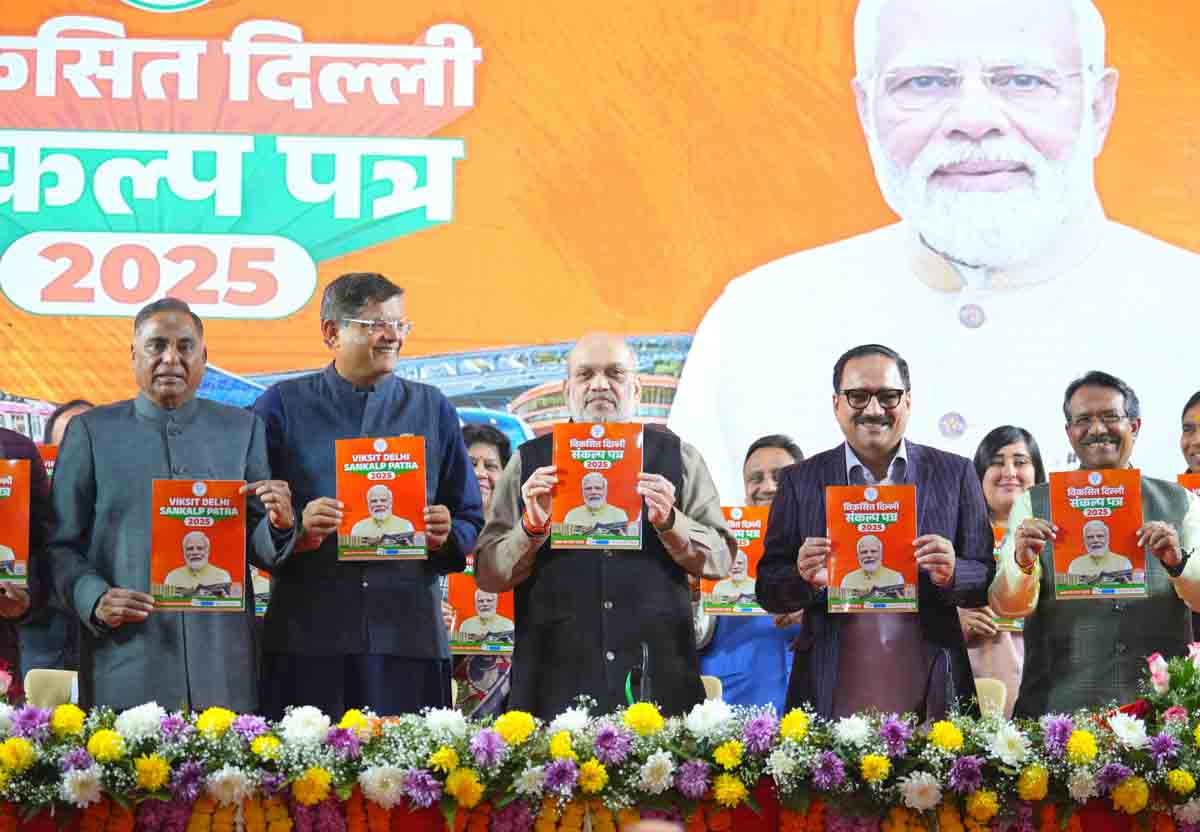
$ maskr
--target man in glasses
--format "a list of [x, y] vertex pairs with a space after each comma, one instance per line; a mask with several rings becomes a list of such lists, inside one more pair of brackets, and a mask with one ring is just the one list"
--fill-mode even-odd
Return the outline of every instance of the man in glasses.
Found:
[[[916, 713], [926, 719], [937, 719], [958, 704], [965, 707], [974, 697], [973, 680], [955, 606], [983, 606], [994, 569], [992, 535], [982, 489], [969, 459], [905, 440], [912, 401], [908, 363], [893, 350], [880, 344], [866, 344], [847, 351], [836, 362], [833, 373], [833, 410], [846, 442], [782, 471], [755, 585], [760, 605], [775, 614], [805, 609], [788, 691], [787, 707], [811, 702], [822, 717], [840, 717], [867, 710]], [[918, 613], [828, 614], [826, 604], [831, 543], [826, 534], [825, 487], [844, 484], [873, 485], [912, 484], [916, 486], [918, 536], [913, 542], [918, 570]]]
[[[271, 470], [293, 485], [297, 510], [302, 510], [302, 535], [293, 558], [276, 572], [264, 627], [263, 664], [265, 713], [278, 718], [289, 705], [312, 704], [331, 714], [366, 706], [381, 714], [411, 713], [425, 706], [450, 706], [449, 655], [437, 576], [463, 570], [483, 521], [480, 494], [453, 407], [436, 388], [397, 377], [394, 372], [401, 347], [413, 324], [406, 319], [404, 291], [379, 273], [350, 273], [327, 285], [321, 303], [321, 334], [334, 359], [323, 371], [275, 384], [253, 406], [266, 423]], [[392, 437], [413, 433], [424, 436], [428, 502], [424, 513], [429, 559], [382, 563], [338, 563], [335, 538], [345, 508], [336, 498], [335, 440], [356, 437]], [[381, 493], [376, 503], [389, 502]]]
[[[999, 616], [1027, 616], [1024, 634], [1026, 654], [1022, 682], [1013, 715], [1030, 716], [1088, 708], [1111, 702], [1126, 703], [1136, 698], [1147, 655], [1158, 652], [1167, 657], [1185, 654], [1193, 635], [1189, 608], [1200, 610], [1200, 558], [1192, 557], [1200, 540], [1200, 504], [1195, 496], [1172, 482], [1141, 477], [1144, 524], [1139, 531], [1139, 544], [1148, 550], [1145, 573], [1148, 597], [1057, 601], [1054, 592], [1054, 542], [1058, 531], [1051, 520], [1049, 485], [1037, 484], [1016, 498], [1009, 516], [1009, 532], [1001, 549], [998, 570], [990, 591], [990, 604]], [[1114, 375], [1094, 370], [1071, 382], [1065, 391], [1063, 406], [1067, 435], [1083, 470], [1129, 468], [1141, 427], [1140, 402], [1132, 388]], [[1103, 548], [1107, 549], [1108, 530], [1103, 529]]]
[[[726, 502], [737, 497], [741, 448], [768, 427], [805, 410], [805, 398], [824, 381], [819, 357], [840, 351], [849, 309], [856, 328], [900, 349], [915, 366], [935, 368], [942, 383], [925, 390], [913, 426], [921, 436], [941, 436], [945, 448], [969, 457], [996, 420], [1025, 425], [1037, 436], [1061, 436], [1052, 412], [1040, 405], [1059, 394], [1049, 380], [1061, 376], [1060, 357], [1077, 351], [1078, 327], [1100, 319], [1130, 335], [1089, 346], [1093, 355], [1123, 373], [1162, 373], [1147, 385], [1148, 409], [1174, 411], [1175, 369], [1192, 366], [1187, 346], [1177, 339], [1164, 344], [1157, 332], [1189, 330], [1192, 312], [1177, 300], [1190, 294], [1200, 258], [1107, 219], [1096, 189], [1093, 163], [1105, 144], [1116, 103], [1117, 71], [1105, 65], [1105, 24], [1090, 0], [861, 0], [855, 22], [855, 101], [880, 191], [901, 222], [843, 241], [774, 261], [729, 284], [698, 329], [670, 414], [669, 426], [705, 453]], [[1171, 436], [1144, 437], [1139, 453], [1145, 467], [1167, 473], [1176, 464]], [[801, 446], [822, 447], [829, 438], [819, 424], [795, 425]], [[1045, 448], [1048, 467], [1066, 467], [1070, 448], [1062, 441]], [[1005, 373], [1002, 391], [988, 368], [997, 354], [1018, 371]], [[1114, 296], [1135, 300], [1112, 316]]]

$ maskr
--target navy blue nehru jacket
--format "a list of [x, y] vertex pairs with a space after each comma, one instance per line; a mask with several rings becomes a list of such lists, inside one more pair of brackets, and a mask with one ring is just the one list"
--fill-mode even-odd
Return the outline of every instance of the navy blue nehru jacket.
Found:
[[332, 363], [322, 371], [272, 385], [252, 407], [265, 423], [272, 476], [289, 482], [298, 523], [305, 505], [317, 497], [336, 497], [335, 440], [415, 434], [425, 437], [427, 505], [447, 505], [453, 521], [449, 538], [428, 560], [360, 563], [337, 561], [336, 534], [329, 535], [317, 550], [294, 553], [275, 570], [270, 604], [265, 621], [263, 648], [265, 653], [303, 655], [386, 655], [417, 659], [449, 658], [447, 637], [441, 615], [438, 575], [462, 571], [484, 522], [478, 484], [465, 448], [456, 411], [437, 388], [390, 375], [367, 390], [359, 390], [337, 373]]

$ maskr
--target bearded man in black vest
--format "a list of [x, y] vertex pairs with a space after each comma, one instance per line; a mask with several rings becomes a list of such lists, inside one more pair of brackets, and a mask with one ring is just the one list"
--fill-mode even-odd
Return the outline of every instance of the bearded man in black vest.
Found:
[[[603, 713], [624, 705], [631, 671], [654, 680], [650, 695], [667, 714], [682, 714], [704, 698], [693, 634], [688, 574], [718, 579], [727, 576], [737, 544], [723, 521], [718, 494], [700, 453], [667, 430], [648, 427], [644, 434], [643, 469], [638, 485], [645, 523], [641, 550], [551, 550], [549, 540], [552, 493], [558, 479], [552, 461], [551, 434], [526, 442], [511, 459], [497, 484], [492, 517], [478, 540], [475, 569], [478, 587], [494, 593], [515, 589], [515, 639], [510, 706], [549, 720], [571, 706], [576, 696], [586, 694], [596, 699]], [[573, 422], [632, 422], [642, 392], [635, 353], [622, 338], [595, 332], [580, 339], [568, 356], [564, 393]]]

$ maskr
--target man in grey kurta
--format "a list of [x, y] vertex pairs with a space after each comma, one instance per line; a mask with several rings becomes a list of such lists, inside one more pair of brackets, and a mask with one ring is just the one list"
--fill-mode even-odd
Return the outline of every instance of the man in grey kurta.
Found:
[[[207, 363], [202, 323], [182, 302], [169, 299], [148, 305], [134, 320], [133, 369], [141, 392], [135, 399], [96, 408], [73, 419], [59, 451], [51, 497], [56, 523], [47, 545], [55, 588], [65, 608], [73, 611], [84, 624], [80, 661], [81, 703], [125, 708], [153, 700], [168, 708], [222, 706], [243, 712], [257, 707], [257, 679], [252, 631], [254, 611], [252, 603], [241, 613], [183, 613], [154, 610], [150, 595], [151, 495], [153, 479], [208, 479], [247, 480], [247, 542], [251, 560], [267, 569], [276, 566], [291, 552], [294, 519], [287, 484], [270, 480], [262, 421], [248, 412], [193, 397]], [[250, 574], [243, 574], [243, 586], [251, 586]]]

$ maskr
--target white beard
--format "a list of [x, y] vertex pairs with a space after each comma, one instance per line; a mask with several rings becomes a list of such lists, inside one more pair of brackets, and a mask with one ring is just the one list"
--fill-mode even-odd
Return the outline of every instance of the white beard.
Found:
[[[974, 267], [1009, 268], [1034, 259], [1052, 243], [1082, 203], [1094, 194], [1094, 127], [1086, 118], [1070, 155], [1062, 161], [1049, 161], [1030, 145], [1015, 138], [985, 139], [981, 142], [928, 145], [905, 170], [882, 150], [873, 120], [867, 131], [868, 146], [882, 194], [892, 210], [913, 226], [928, 246], [958, 263]], [[939, 167], [971, 161], [1012, 161], [1025, 165], [1032, 173], [1031, 184], [1003, 192], [965, 192], [930, 186], [930, 177]]]

